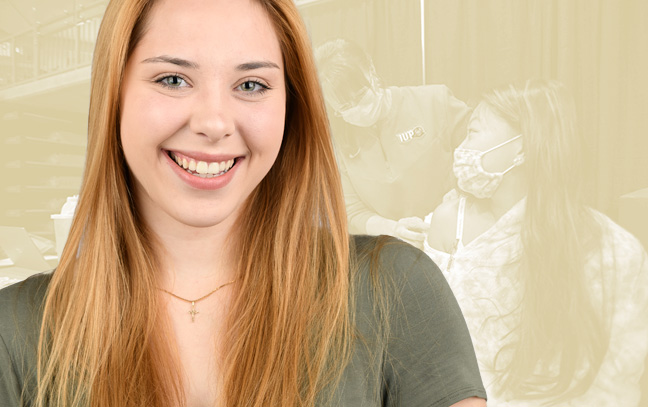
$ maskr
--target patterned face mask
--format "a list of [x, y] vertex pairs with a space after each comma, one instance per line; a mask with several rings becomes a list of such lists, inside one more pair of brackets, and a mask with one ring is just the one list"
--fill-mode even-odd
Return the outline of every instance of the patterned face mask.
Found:
[[482, 164], [482, 158], [485, 154], [495, 150], [521, 137], [521, 134], [502, 143], [484, 151], [463, 148], [460, 146], [454, 150], [454, 154], [453, 171], [458, 181], [458, 185], [460, 189], [480, 199], [491, 197], [500, 184], [504, 175], [515, 167], [521, 165], [524, 161], [524, 155], [518, 155], [511, 166], [502, 172], [493, 173], [485, 170]]

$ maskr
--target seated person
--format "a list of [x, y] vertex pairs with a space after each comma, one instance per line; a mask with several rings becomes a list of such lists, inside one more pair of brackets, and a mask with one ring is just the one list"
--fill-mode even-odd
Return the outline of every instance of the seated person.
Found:
[[511, 406], [569, 406], [626, 407], [637, 406], [641, 397], [639, 381], [648, 349], [648, 262], [646, 253], [637, 239], [604, 215], [584, 205], [582, 197], [582, 179], [578, 174], [584, 138], [577, 130], [573, 102], [561, 84], [555, 82], [529, 81], [522, 87], [510, 86], [488, 93], [474, 111], [468, 125], [467, 137], [455, 151], [453, 167], [460, 193], [458, 197], [445, 201], [434, 211], [424, 250], [442, 269], [459, 302], [471, 332], [490, 407]]

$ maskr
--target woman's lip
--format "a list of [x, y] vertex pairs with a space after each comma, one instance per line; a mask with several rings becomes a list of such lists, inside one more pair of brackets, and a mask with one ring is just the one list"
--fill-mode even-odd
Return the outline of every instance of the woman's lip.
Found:
[[177, 164], [170, 156], [168, 151], [164, 149], [163, 154], [172, 170], [184, 183], [193, 188], [203, 190], [216, 190], [224, 187], [230, 183], [244, 158], [239, 156], [231, 169], [224, 174], [216, 177], [208, 178], [204, 178], [191, 174]]
[[243, 155], [225, 154], [210, 154], [202, 152], [187, 151], [177, 150], [164, 150], [167, 154], [178, 154], [180, 155], [196, 161], [213, 162], [222, 162], [231, 160], [237, 158], [243, 157]]

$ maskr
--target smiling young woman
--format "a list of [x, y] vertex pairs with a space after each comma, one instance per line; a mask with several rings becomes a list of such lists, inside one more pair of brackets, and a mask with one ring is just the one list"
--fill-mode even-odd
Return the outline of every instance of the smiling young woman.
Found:
[[400, 242], [348, 236], [342, 194], [322, 98], [307, 36], [292, 0], [114, 0], [109, 3], [98, 37], [92, 74], [88, 156], [77, 212], [58, 268], [52, 274], [40, 275], [3, 291], [0, 299], [0, 405], [68, 406], [305, 406], [322, 405], [483, 406], [485, 397], [467, 329], [454, 298], [438, 269], [418, 251]]

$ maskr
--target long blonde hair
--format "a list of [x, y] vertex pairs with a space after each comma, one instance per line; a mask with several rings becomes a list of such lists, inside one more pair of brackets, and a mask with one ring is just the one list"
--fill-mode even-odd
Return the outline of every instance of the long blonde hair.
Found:
[[[287, 88], [287, 111], [282, 147], [274, 165], [246, 202], [231, 241], [239, 259], [237, 287], [229, 317], [229, 331], [225, 338], [224, 383], [221, 404], [229, 406], [313, 406], [324, 386], [334, 385], [349, 356], [351, 322], [349, 310], [349, 242], [341, 187], [330, 139], [327, 119], [306, 32], [292, 0], [258, 0], [273, 21], [283, 54]], [[39, 342], [37, 406], [184, 406], [184, 397], [177, 356], [165, 340], [165, 317], [156, 300], [156, 263], [150, 234], [140, 220], [131, 195], [130, 177], [119, 142], [119, 96], [124, 67], [131, 51], [146, 30], [146, 20], [154, 0], [112, 0], [108, 6], [98, 36], [93, 62], [86, 165], [76, 214], [57, 270], [53, 274], [44, 305], [44, 315]]]

